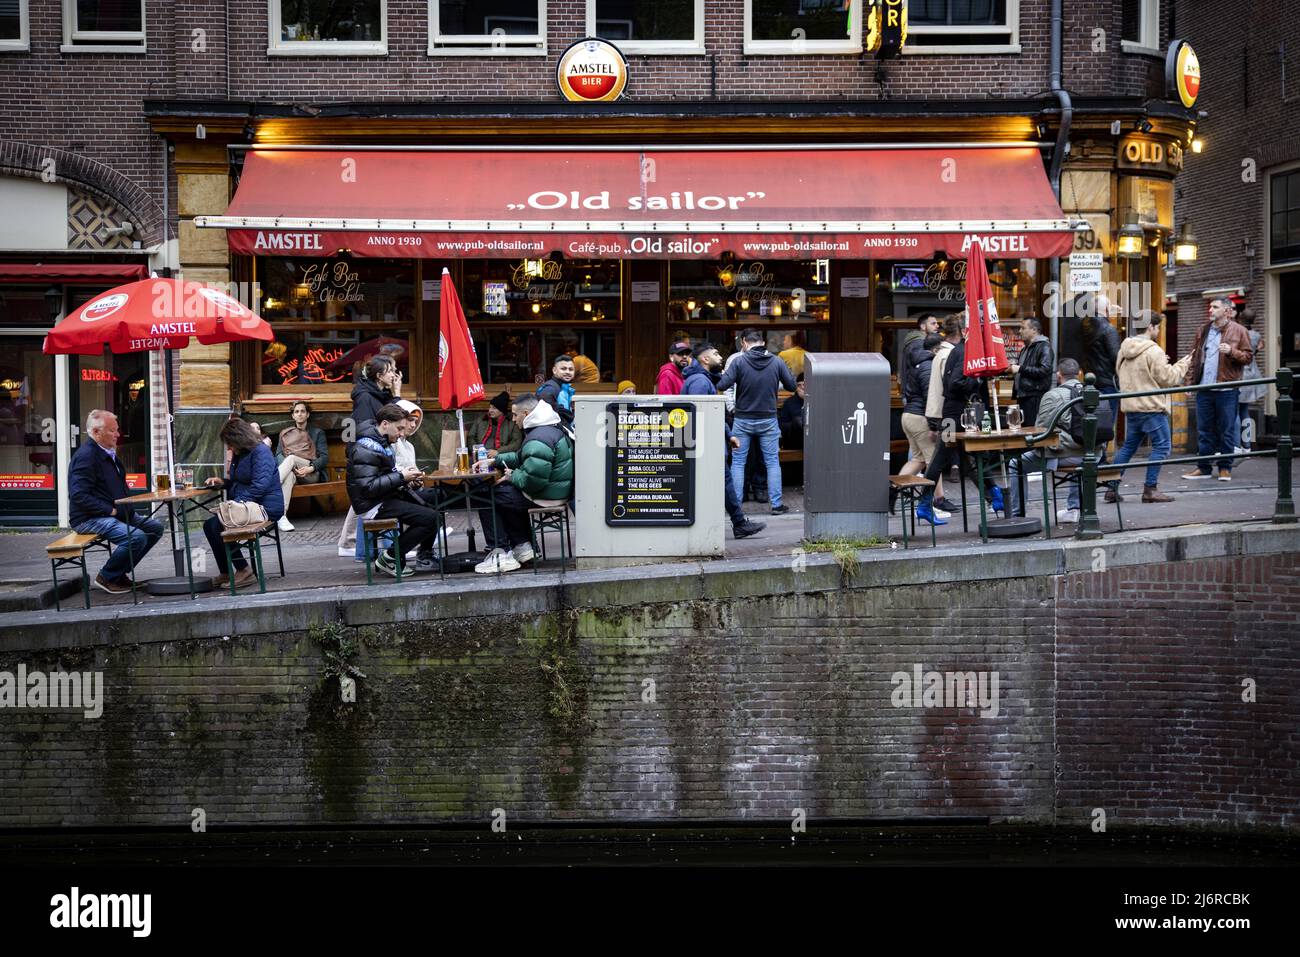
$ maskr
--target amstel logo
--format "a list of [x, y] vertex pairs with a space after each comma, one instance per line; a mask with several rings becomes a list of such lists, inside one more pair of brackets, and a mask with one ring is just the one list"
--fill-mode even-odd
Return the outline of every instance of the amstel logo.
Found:
[[557, 70], [557, 84], [567, 100], [577, 102], [599, 102], [616, 100], [622, 93], [627, 83], [627, 64], [621, 52], [607, 41], [588, 38], [572, 44], [560, 58]]
[[1190, 44], [1183, 40], [1175, 40], [1170, 47], [1166, 65], [1166, 80], [1171, 92], [1175, 92], [1183, 106], [1189, 109], [1194, 106], [1198, 97], [1201, 83], [1201, 72], [1198, 57]]
[[92, 322], [97, 321], [115, 313], [125, 306], [129, 297], [125, 294], [118, 293], [106, 296], [92, 303], [84, 308], [80, 319], [85, 322]]

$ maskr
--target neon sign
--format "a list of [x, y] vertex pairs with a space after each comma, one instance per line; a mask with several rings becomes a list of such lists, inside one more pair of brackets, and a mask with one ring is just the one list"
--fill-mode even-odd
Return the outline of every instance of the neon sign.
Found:
[[343, 349], [330, 349], [318, 347], [310, 350], [300, 360], [296, 358], [282, 364], [276, 370], [281, 379], [281, 385], [297, 382], [326, 383], [340, 382], [345, 376], [346, 370], [331, 371], [331, 367], [344, 356]]

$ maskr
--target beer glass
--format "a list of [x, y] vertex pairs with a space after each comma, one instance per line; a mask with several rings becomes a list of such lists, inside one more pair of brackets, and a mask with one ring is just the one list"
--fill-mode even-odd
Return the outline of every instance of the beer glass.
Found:
[[1011, 406], [1007, 414], [1008, 423], [1011, 429], [1015, 430], [1019, 430], [1024, 421], [1023, 412], [1019, 406]]
[[171, 486], [171, 475], [165, 472], [158, 472], [155, 477], [155, 488], [157, 492], [162, 493], [170, 492]]
[[470, 472], [470, 459], [469, 450], [463, 446], [456, 449], [456, 460], [455, 471], [462, 474]]

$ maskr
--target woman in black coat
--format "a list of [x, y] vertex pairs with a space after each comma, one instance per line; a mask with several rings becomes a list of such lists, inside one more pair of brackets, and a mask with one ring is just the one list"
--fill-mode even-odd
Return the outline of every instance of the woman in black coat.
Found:
[[389, 355], [375, 355], [366, 362], [351, 394], [353, 405], [352, 418], [355, 429], [359, 431], [360, 427], [367, 422], [373, 422], [379, 409], [400, 397], [402, 375], [394, 360]]

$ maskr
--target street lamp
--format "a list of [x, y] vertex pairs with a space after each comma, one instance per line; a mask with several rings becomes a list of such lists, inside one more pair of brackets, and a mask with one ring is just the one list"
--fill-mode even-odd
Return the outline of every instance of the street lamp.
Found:
[[1145, 233], [1138, 220], [1136, 213], [1131, 210], [1127, 213], [1126, 222], [1120, 229], [1117, 235], [1116, 249], [1119, 256], [1129, 259], [1140, 259], [1144, 255]]
[[1185, 219], [1177, 236], [1173, 241], [1173, 258], [1176, 265], [1192, 265], [1198, 260], [1199, 246], [1196, 238], [1191, 232], [1188, 223]]
[[47, 311], [51, 324], [56, 323], [63, 310], [63, 291], [61, 287], [56, 285], [51, 285], [46, 291], [44, 295]]

